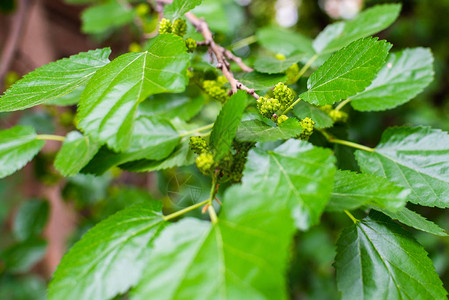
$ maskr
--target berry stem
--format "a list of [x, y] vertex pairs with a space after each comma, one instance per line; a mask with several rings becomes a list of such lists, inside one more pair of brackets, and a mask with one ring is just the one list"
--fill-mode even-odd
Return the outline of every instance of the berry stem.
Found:
[[37, 135], [36, 138], [38, 140], [50, 140], [55, 141], [64, 142], [65, 138], [64, 136], [52, 135], [43, 134], [41, 135]]
[[301, 98], [299, 98], [295, 101], [288, 107], [283, 111], [281, 115], [285, 115], [287, 113], [298, 103], [299, 103], [300, 100], [301, 102]]
[[180, 134], [180, 137], [184, 137], [190, 135], [203, 131], [213, 128], [214, 124], [215, 123], [212, 123], [205, 126], [194, 129], [195, 130], [188, 131], [182, 134]]
[[329, 135], [326, 131], [322, 130], [319, 131], [325, 136], [325, 137], [329, 142], [343, 145], [354, 148], [369, 152], [374, 152], [375, 149], [362, 145], [352, 142], [344, 140], [336, 139]]
[[358, 224], [356, 223], [360, 221], [354, 217], [348, 210], [344, 210], [345, 214], [355, 223], [353, 224]]
[[184, 214], [193, 210], [209, 203], [209, 199], [204, 201], [190, 206], [176, 212], [163, 217], [164, 222], [165, 221], [168, 221]]
[[311, 57], [301, 69], [298, 73], [296, 77], [294, 78], [294, 82], [298, 81], [310, 67], [313, 63], [319, 56], [320, 55], [316, 54], [315, 55]]
[[229, 47], [230, 48], [233, 50], [237, 50], [249, 45], [250, 45], [256, 42], [257, 41], [257, 37], [254, 35], [253, 35], [246, 38], [244, 38], [236, 42]]
[[339, 103], [335, 109], [335, 111], [338, 111], [342, 109], [345, 105], [351, 101], [351, 99], [349, 98]]

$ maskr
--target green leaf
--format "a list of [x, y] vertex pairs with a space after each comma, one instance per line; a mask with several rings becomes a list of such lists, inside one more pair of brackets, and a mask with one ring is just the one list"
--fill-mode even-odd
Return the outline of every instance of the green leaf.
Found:
[[21, 205], [15, 217], [13, 225], [13, 233], [15, 238], [19, 241], [23, 241], [37, 236], [41, 233], [45, 226], [47, 222], [49, 210], [49, 206], [47, 201], [33, 199], [27, 201]]
[[304, 36], [299, 33], [288, 30], [283, 28], [277, 27], [265, 27], [257, 30], [256, 36], [259, 43], [264, 47], [270, 50], [275, 54], [279, 53], [285, 55], [290, 55], [295, 52], [306, 53], [310, 54], [315, 52], [312, 46], [312, 41], [308, 37]]
[[125, 292], [132, 286], [137, 283], [140, 278], [152, 249], [149, 245], [164, 226], [164, 222], [160, 212], [161, 206], [155, 203], [153, 207], [138, 205], [123, 210], [101, 222], [86, 233], [80, 241], [76, 243], [63, 258], [57, 269], [49, 286], [48, 293], [48, 300], [68, 299], [108, 299]]
[[185, 94], [162, 94], [160, 95], [154, 95], [140, 104], [138, 108], [138, 113], [148, 116], [158, 116], [167, 119], [175, 118], [177, 117], [182, 120], [187, 121], [194, 117], [202, 108], [204, 103], [204, 99], [202, 96], [193, 98]]
[[41, 104], [64, 95], [83, 85], [101, 68], [109, 63], [110, 48], [104, 48], [81, 53], [45, 65], [26, 75], [12, 86], [0, 99], [0, 111], [8, 111], [21, 110]]
[[175, 19], [183, 17], [185, 13], [189, 11], [195, 7], [201, 4], [202, 0], [175, 0], [169, 5], [165, 6], [164, 11], [164, 17], [165, 17], [171, 20], [175, 20]]
[[82, 31], [85, 33], [92, 34], [101, 33], [107, 30], [120, 27], [127, 24], [132, 22], [135, 15], [135, 13], [132, 9], [132, 7], [121, 3], [117, 1], [110, 1], [110, 2], [90, 7], [84, 10], [81, 16], [82, 22]]
[[449, 178], [446, 173], [449, 168], [449, 134], [443, 131], [426, 127], [408, 128], [410, 127], [397, 127], [387, 129], [384, 133], [380, 142], [373, 152], [356, 151], [356, 157], [362, 171], [368, 173], [384, 177], [402, 187], [409, 188], [412, 192], [409, 197], [409, 201], [426, 206], [449, 207]]
[[229, 98], [223, 106], [216, 120], [210, 136], [210, 147], [214, 154], [215, 160], [219, 160], [230, 151], [231, 147], [246, 106], [247, 95], [244, 91], [239, 90], [238, 92]]
[[129, 147], [136, 109], [139, 103], [151, 95], [166, 92], [180, 92], [184, 90], [188, 80], [186, 72], [189, 63], [189, 59], [183, 39], [171, 34], [163, 34], [153, 39], [148, 51], [137, 53], [128, 53], [119, 57], [95, 74], [86, 87], [80, 100], [78, 112], [79, 125], [85, 132], [101, 142], [106, 143], [113, 149], [117, 151], [125, 150]]
[[376, 220], [368, 217], [362, 221], [344, 230], [337, 243], [337, 249], [336, 264], [338, 289], [342, 292], [342, 299], [446, 299], [446, 293], [432, 263], [423, 247], [412, 238], [396, 224], [388, 220]]
[[236, 135], [236, 138], [241, 141], [263, 142], [274, 141], [282, 139], [288, 139], [297, 136], [301, 133], [303, 129], [298, 120], [294, 118], [289, 118], [288, 120], [278, 126], [272, 127], [259, 120], [250, 120], [241, 122]]
[[430, 49], [419, 48], [413, 49], [406, 49], [400, 52], [390, 54], [387, 62], [370, 85], [362, 92], [351, 98], [351, 104], [356, 110], [363, 111], [379, 111], [393, 108], [406, 102], [413, 98], [432, 82], [434, 74], [433, 67], [433, 57]]
[[260, 90], [271, 88], [280, 82], [284, 82], [286, 79], [286, 75], [282, 74], [268, 74], [256, 72], [251, 72], [249, 73], [245, 73], [239, 81], [251, 89]]
[[[321, 215], [331, 195], [333, 178], [335, 173], [334, 158], [330, 150], [316, 147], [305, 141], [291, 139], [272, 151], [266, 152], [259, 149], [250, 152], [244, 173], [243, 183], [248, 184], [257, 192], [254, 196], [258, 199], [272, 199], [290, 208], [298, 228], [305, 231], [311, 226], [318, 223]], [[245, 199], [250, 198], [246, 195]]]
[[294, 115], [300, 119], [303, 119], [307, 117], [311, 118], [315, 123], [314, 128], [328, 128], [333, 126], [333, 122], [330, 116], [318, 107], [314, 105], [308, 103], [304, 101], [299, 101], [293, 108]]
[[276, 73], [281, 73], [294, 64], [298, 63], [300, 61], [305, 57], [305, 53], [292, 53], [292, 55], [283, 60], [278, 59], [274, 57], [258, 57], [254, 63], [254, 69], [259, 72], [271, 74]]
[[384, 209], [375, 207], [373, 208], [385, 214], [391, 218], [397, 220], [402, 223], [413, 228], [429, 233], [440, 236], [447, 236], [447, 234], [444, 229], [443, 229], [434, 223], [428, 220], [422, 216], [415, 212], [404, 207], [399, 210], [394, 212]]
[[0, 131], [0, 178], [6, 177], [25, 166], [42, 148], [46, 142], [36, 139], [36, 133], [32, 127], [16, 126], [6, 130]]
[[332, 104], [340, 100], [345, 99], [362, 91], [370, 84], [379, 70], [383, 65], [391, 45], [385, 41], [377, 41], [377, 38], [365, 38], [356, 41], [334, 54], [316, 71], [309, 77], [307, 84], [308, 91], [300, 95], [301, 98], [310, 103], [318, 105]]
[[1, 260], [4, 262], [6, 268], [9, 272], [18, 273], [22, 273], [29, 272], [32, 267], [38, 262], [42, 259], [45, 254], [47, 246], [47, 242], [41, 239], [34, 238], [32, 239], [26, 240], [12, 245], [1, 252], [0, 255]]
[[195, 159], [195, 156], [192, 151], [190, 151], [189, 143], [188, 139], [184, 139], [175, 149], [168, 157], [162, 160], [139, 160], [123, 164], [119, 167], [132, 172], [149, 172], [177, 167], [190, 165], [194, 163]]
[[60, 150], [56, 156], [54, 164], [55, 168], [63, 175], [67, 177], [77, 174], [94, 156], [98, 152], [100, 145], [89, 136], [84, 136], [76, 131], [74, 131], [69, 133], [66, 137], [64, 142]]
[[401, 4], [388, 4], [386, 5], [378, 5], [366, 10], [354, 19], [349, 21], [335, 23], [328, 26], [317, 36], [313, 42], [313, 47], [316, 51], [318, 53], [322, 54], [336, 51], [346, 46], [352, 42], [361, 38], [370, 36], [390, 26], [396, 19], [399, 15], [401, 8]]
[[334, 188], [332, 192], [331, 198], [326, 209], [332, 211], [352, 210], [368, 203], [389, 210], [396, 211], [404, 207], [407, 201], [407, 197], [410, 193], [410, 190], [396, 186], [384, 178], [367, 174], [358, 174], [354, 172], [346, 171], [337, 171], [335, 175]]

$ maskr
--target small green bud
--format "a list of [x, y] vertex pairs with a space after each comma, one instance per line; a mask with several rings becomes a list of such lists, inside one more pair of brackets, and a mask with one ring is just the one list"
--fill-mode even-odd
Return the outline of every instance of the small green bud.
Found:
[[159, 33], [162, 34], [172, 33], [172, 28], [171, 21], [165, 18], [164, 18], [160, 21], [159, 26]]
[[190, 148], [194, 153], [199, 154], [208, 151], [208, 145], [205, 139], [201, 137], [196, 136], [192, 136], [191, 138], [190, 136], [189, 144]]
[[281, 60], [285, 60], [286, 59], [285, 55], [281, 54], [282, 53], [277, 53], [275, 56], [276, 59]]
[[140, 46], [141, 45], [135, 42], [132, 42], [129, 46], [129, 52], [140, 52], [142, 51], [142, 47]]
[[173, 33], [181, 37], [182, 37], [186, 34], [187, 30], [187, 26], [185, 21], [182, 19], [177, 19], [173, 22], [172, 27], [172, 33]]
[[187, 38], [185, 41], [186, 46], [188, 50], [188, 52], [193, 52], [197, 47], [197, 42], [192, 38]]
[[339, 110], [331, 110], [329, 114], [329, 115], [334, 122], [346, 122], [348, 118], [348, 114]]
[[210, 172], [212, 168], [214, 165], [214, 158], [212, 153], [210, 152], [202, 152], [196, 159], [196, 165], [200, 172], [206, 175], [210, 174]]
[[282, 116], [278, 117], [277, 122], [277, 124], [281, 124], [287, 120], [288, 120], [288, 117], [285, 115], [280, 115]]
[[314, 128], [315, 123], [311, 118], [307, 117], [301, 121], [300, 124], [303, 128], [303, 130], [301, 133], [297, 138], [301, 139], [302, 140], [308, 140], [311, 135], [312, 135]]
[[148, 14], [149, 10], [149, 5], [144, 3], [140, 3], [142, 4], [137, 5], [135, 11], [136, 9], [136, 12], [139, 17], [143, 17]]

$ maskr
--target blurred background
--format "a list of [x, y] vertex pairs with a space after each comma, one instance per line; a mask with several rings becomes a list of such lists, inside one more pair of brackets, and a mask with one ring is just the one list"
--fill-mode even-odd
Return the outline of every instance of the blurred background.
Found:
[[[101, 176], [80, 174], [64, 180], [52, 167], [54, 157], [61, 144], [49, 141], [43, 151], [25, 169], [0, 181], [0, 299], [45, 299], [45, 288], [62, 255], [87, 230], [102, 219], [131, 204], [158, 199], [164, 201], [165, 206], [174, 209], [191, 204], [207, 192], [209, 183], [192, 166], [146, 174], [134, 174], [115, 169]], [[354, 18], [361, 10], [380, 3], [401, 2], [403, 7], [399, 19], [389, 28], [377, 35], [393, 43], [393, 52], [408, 47], [430, 47], [435, 57], [435, 80], [425, 91], [406, 104], [386, 112], [350, 114], [348, 134], [351, 139], [370, 146], [376, 145], [384, 128], [396, 125], [424, 125], [449, 130], [449, 17], [449, 0], [428, 1], [424, 0], [391, 1], [355, 0], [203, 0], [204, 4], [194, 12], [208, 21], [217, 41], [251, 63], [251, 55], [260, 51], [255, 34], [257, 28], [273, 25], [289, 28], [313, 39], [328, 23]], [[147, 1], [107, 0], [0, 0], [0, 89], [1, 93], [22, 76], [38, 67], [61, 58], [92, 49], [109, 46], [113, 50], [112, 58], [129, 51], [138, 51], [142, 40], [154, 35], [159, 16], [157, 6], [152, 0]], [[304, 233], [298, 233], [291, 251], [292, 267], [288, 274], [292, 299], [338, 299], [332, 265], [335, 254], [334, 244], [342, 228], [351, 222], [344, 216], [324, 214], [321, 224]], [[73, 121], [76, 105], [58, 106], [45, 105], [19, 112], [0, 114], [0, 129], [9, 128], [16, 124], [31, 125], [40, 133], [64, 135], [74, 128]], [[449, 290], [449, 239], [412, 231], [416, 238], [424, 245], [445, 285]], [[412, 207], [422, 214], [449, 231], [449, 213], [439, 209]], [[77, 103], [72, 92], [65, 100], [69, 104]]]

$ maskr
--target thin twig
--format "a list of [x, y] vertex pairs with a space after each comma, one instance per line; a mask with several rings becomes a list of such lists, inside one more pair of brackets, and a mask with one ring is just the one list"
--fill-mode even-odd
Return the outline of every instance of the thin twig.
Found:
[[188, 20], [196, 27], [197, 31], [203, 35], [205, 41], [200, 45], [205, 45], [209, 47], [209, 51], [215, 58], [217, 62], [216, 67], [221, 70], [223, 74], [229, 82], [231, 86], [232, 93], [236, 93], [238, 89], [243, 90], [258, 100], [259, 96], [256, 94], [254, 90], [247, 87], [242, 83], [237, 80], [230, 69], [230, 64], [228, 60], [234, 61], [245, 72], [249, 72], [254, 71], [244, 64], [241, 59], [235, 56], [228, 50], [218, 45], [214, 42], [212, 32], [211, 32], [207, 23], [190, 12], [184, 14]]

